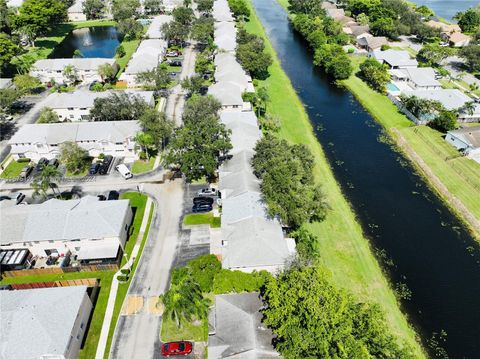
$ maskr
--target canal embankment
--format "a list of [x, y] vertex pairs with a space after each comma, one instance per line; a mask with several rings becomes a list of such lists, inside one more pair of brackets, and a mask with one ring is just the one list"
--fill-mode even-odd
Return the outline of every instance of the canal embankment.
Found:
[[299, 143], [307, 145], [315, 157], [315, 167], [314, 171], [316, 179], [321, 185], [331, 209], [323, 222], [308, 225], [309, 229], [320, 238], [321, 256], [321, 261], [332, 273], [334, 282], [351, 292], [358, 300], [378, 302], [387, 315], [388, 323], [394, 334], [406, 342], [413, 348], [418, 357], [424, 357], [423, 351], [417, 340], [415, 332], [402, 312], [394, 292], [376, 259], [371, 247], [349, 203], [343, 194], [342, 190], [334, 176], [329, 162], [321, 145], [315, 135], [314, 130], [305, 109], [289, 79], [283, 70], [275, 51], [256, 14], [254, 8], [250, 5], [252, 14], [245, 26], [248, 31], [262, 37], [265, 41], [266, 49], [273, 57], [273, 63], [269, 69], [270, 76], [265, 81], [259, 81], [259, 85], [267, 87], [269, 94], [268, 111], [280, 119], [281, 124], [279, 136], [292, 143]]

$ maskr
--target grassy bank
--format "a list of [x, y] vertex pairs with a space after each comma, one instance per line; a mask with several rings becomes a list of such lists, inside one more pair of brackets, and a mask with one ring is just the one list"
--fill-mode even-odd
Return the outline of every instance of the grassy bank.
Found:
[[[426, 126], [416, 126], [404, 115], [398, 109], [387, 97], [374, 91], [365, 83], [353, 74], [349, 79], [342, 82], [364, 107], [387, 131], [393, 139], [398, 140], [394, 131], [397, 130], [406, 141], [408, 146], [421, 158], [432, 172], [446, 188], [450, 194], [457, 198], [466, 208], [471, 215], [480, 221], [480, 202], [477, 197], [480, 190], [480, 165], [474, 161], [460, 155], [458, 151], [444, 140], [443, 134]], [[428, 175], [422, 174], [430, 185], [460, 218], [467, 221], [461, 210], [456, 206], [452, 202], [440, 188], [432, 182]], [[479, 230], [474, 225], [467, 223], [472, 233], [476, 238], [480, 239]], [[363, 59], [353, 56], [352, 60], [356, 70]], [[423, 172], [413, 158], [407, 154], [421, 172]]]
[[260, 84], [267, 86], [270, 95], [269, 110], [272, 114], [278, 116], [281, 122], [281, 128], [279, 135], [292, 143], [301, 143], [307, 145], [315, 156], [316, 164], [314, 171], [317, 181], [321, 183], [331, 209], [325, 221], [309, 225], [309, 229], [320, 237], [321, 259], [326, 267], [331, 271], [335, 282], [349, 291], [361, 300], [378, 302], [387, 315], [388, 323], [393, 333], [413, 347], [418, 357], [424, 357], [422, 349], [416, 340], [416, 335], [400, 310], [396, 298], [370, 248], [368, 240], [363, 236], [362, 230], [334, 177], [321, 146], [314, 135], [312, 127], [304, 108], [291, 84], [289, 79], [283, 71], [270, 42], [252, 8], [252, 14], [250, 20], [246, 25], [247, 30], [263, 37], [266, 41], [266, 48], [274, 58], [274, 62], [270, 69], [271, 76]]

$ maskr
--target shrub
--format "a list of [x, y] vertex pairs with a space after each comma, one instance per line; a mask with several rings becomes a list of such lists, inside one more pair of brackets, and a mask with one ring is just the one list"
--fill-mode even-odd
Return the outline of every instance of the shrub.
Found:
[[121, 273], [126, 275], [130, 274], [131, 270], [127, 268], [125, 269], [121, 269]]
[[97, 82], [91, 87], [91, 91], [98, 92], [104, 91], [105, 90], [103, 85], [101, 84], [103, 83]]
[[126, 54], [126, 52], [123, 46], [123, 45], [120, 44], [116, 49], [115, 51], [115, 55], [120, 58], [124, 57]]
[[118, 276], [117, 277], [118, 281], [121, 282], [127, 282], [129, 278], [128, 275], [120, 275]]
[[213, 290], [215, 294], [219, 294], [249, 292], [260, 291], [271, 277], [271, 274], [266, 271], [247, 273], [239, 271], [232, 271], [225, 269], [223, 269], [216, 274], [214, 279]]
[[221, 264], [215, 255], [205, 255], [192, 260], [187, 264], [193, 279], [199, 284], [202, 292], [211, 292], [213, 288], [214, 279], [217, 273], [221, 272]]
[[100, 153], [98, 156], [98, 159], [104, 159], [105, 155], [104, 153]]
[[26, 158], [20, 158], [16, 161], [19, 163], [29, 163], [31, 160], [32, 159]]

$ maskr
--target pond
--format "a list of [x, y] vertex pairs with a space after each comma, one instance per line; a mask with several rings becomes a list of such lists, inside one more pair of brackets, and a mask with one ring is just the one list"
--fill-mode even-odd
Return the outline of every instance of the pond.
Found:
[[83, 57], [88, 58], [111, 58], [114, 56], [116, 47], [120, 44], [121, 39], [116, 27], [112, 26], [98, 26], [94, 27], [76, 29], [71, 32], [65, 37], [64, 41], [57, 46], [50, 56], [50, 58], [71, 58], [76, 50], [80, 51]]
[[388, 268], [393, 283], [404, 283], [412, 292], [411, 300], [401, 303], [425, 341], [435, 332], [446, 331], [448, 336], [445, 343], [440, 343], [451, 358], [480, 358], [480, 252], [477, 245], [459, 222], [429, 188], [405, 159], [384, 141], [385, 136], [381, 128], [353, 97], [350, 93], [331, 84], [312, 64], [312, 55], [307, 49], [306, 45], [290, 26], [287, 15], [276, 0], [253, 0], [257, 13], [271, 40], [283, 67], [307, 110], [319, 141], [323, 146], [336, 177], [349, 201], [352, 205], [372, 246], [381, 250], [395, 265]]

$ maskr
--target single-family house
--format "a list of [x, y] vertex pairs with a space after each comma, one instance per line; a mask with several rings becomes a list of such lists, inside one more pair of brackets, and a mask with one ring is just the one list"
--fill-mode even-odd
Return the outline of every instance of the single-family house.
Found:
[[444, 139], [458, 150], [462, 152], [466, 155], [473, 158], [480, 163], [480, 126], [476, 126], [474, 127], [467, 127], [447, 132], [446, 138]]
[[351, 27], [360, 25], [351, 17], [347, 16], [343, 16], [335, 19], [335, 20], [339, 22], [342, 26], [343, 27]]
[[134, 87], [138, 85], [136, 77], [140, 73], [152, 70], [158, 66], [163, 61], [167, 47], [167, 42], [162, 39], [147, 39], [142, 41], [125, 68], [124, 72], [120, 75], [119, 80], [127, 83], [129, 87]]
[[374, 58], [381, 63], [388, 65], [390, 69], [394, 69], [417, 68], [418, 64], [417, 60], [411, 58], [409, 53], [407, 51], [399, 50], [394, 50], [390, 49], [383, 51], [378, 49], [369, 54], [369, 56]]
[[73, 92], [60, 93], [56, 92], [48, 96], [44, 106], [51, 108], [58, 116], [60, 121], [64, 122], [65, 121], [73, 122], [78, 121], [90, 121], [90, 111], [93, 107], [96, 99], [106, 98], [114, 94], [119, 94], [124, 93], [131, 97], [136, 97], [140, 98], [144, 101], [151, 107], [155, 107], [154, 91], [117, 90], [113, 91], [95, 92], [84, 90], [77, 90]]
[[386, 37], [366, 36], [361, 36], [357, 38], [357, 44], [359, 47], [364, 49], [369, 52], [373, 52], [373, 51], [381, 49], [382, 46], [388, 44]]
[[268, 327], [262, 324], [262, 316], [261, 311], [264, 307], [258, 292], [247, 293], [219, 295], [215, 296], [215, 305], [209, 314], [208, 319], [209, 334], [208, 341], [208, 354], [210, 359], [221, 359], [225, 358], [234, 359], [260, 359], [279, 358], [280, 354], [273, 349], [273, 333]]
[[86, 16], [83, 11], [83, 6], [84, 0], [75, 0], [72, 5], [68, 8], [67, 13], [69, 22], [70, 21], [83, 21], [87, 20]]
[[11, 147], [11, 153], [14, 159], [25, 158], [29, 158], [36, 162], [43, 157], [50, 159], [59, 157], [60, 153], [60, 147], [63, 143], [71, 141], [76, 143], [88, 152], [90, 156], [96, 157], [102, 153], [106, 155], [111, 155], [115, 157], [124, 157], [126, 162], [136, 160], [138, 156], [135, 150], [136, 145], [134, 139], [135, 135], [140, 131], [140, 127], [137, 121], [106, 121], [102, 122], [82, 122], [43, 124], [27, 124], [21, 127], [8, 142]]
[[229, 6], [227, 0], [216, 0], [218, 1], [214, 1], [212, 13], [214, 20], [218, 22], [227, 21], [233, 22], [234, 18], [231, 11]]
[[370, 29], [368, 25], [363, 26], [361, 25], [354, 25], [356, 26], [344, 27], [343, 30], [344, 32], [352, 37], [357, 40], [363, 37], [374, 37], [369, 32]]
[[412, 67], [389, 71], [399, 71], [404, 73], [408, 85], [414, 89], [419, 90], [435, 90], [442, 89], [442, 85], [435, 77], [435, 73], [434, 69], [429, 67], [422, 68]]
[[208, 93], [218, 99], [222, 105], [222, 109], [226, 110], [230, 110], [241, 111], [243, 107], [244, 102], [242, 96], [243, 91], [239, 86], [231, 82], [217, 82], [209, 87]]
[[170, 23], [173, 19], [174, 18], [170, 15], [158, 15], [154, 17], [153, 18], [148, 28], [146, 33], [146, 37], [149, 39], [164, 39], [164, 36], [161, 30], [161, 27], [166, 23]]
[[221, 21], [223, 22], [215, 22], [214, 29], [214, 42], [217, 47], [219, 51], [234, 52], [236, 48], [236, 28], [234, 22]]
[[47, 83], [53, 80], [55, 83], [62, 84], [66, 82], [67, 80], [63, 73], [65, 68], [70, 65], [74, 67], [76, 74], [78, 80], [86, 83], [90, 83], [94, 81], [101, 81], [102, 79], [98, 72], [99, 65], [109, 64], [116, 67], [115, 60], [106, 58], [59, 58], [57, 59], [44, 59], [36, 61], [33, 65], [30, 71], [30, 75], [39, 79], [43, 83]]
[[41, 358], [62, 359], [76, 359], [87, 331], [89, 321], [93, 306], [87, 286], [69, 286], [63, 287], [40, 288], [17, 290], [0, 290], [0, 349], [1, 357], [11, 359]]
[[100, 201], [96, 196], [86, 196], [80, 199], [68, 200], [51, 199], [40, 204], [16, 205], [11, 201], [0, 201], [0, 215], [1, 223], [11, 223], [16, 225], [2, 225], [0, 229], [0, 249], [4, 250], [21, 249], [28, 249], [35, 258], [43, 258], [51, 256], [64, 257], [69, 255], [74, 256], [82, 263], [116, 263], [123, 253], [133, 215], [128, 200], [106, 201]]
[[455, 32], [450, 34], [446, 33], [442, 33], [441, 36], [442, 40], [449, 43], [451, 46], [456, 47], [462, 47], [470, 45], [471, 37], [460, 32]]
[[461, 29], [459, 25], [455, 24], [449, 24], [442, 22], [434, 20], [429, 20], [426, 24], [431, 27], [434, 28], [438, 29], [442, 32], [444, 33], [448, 33], [461, 32]]

